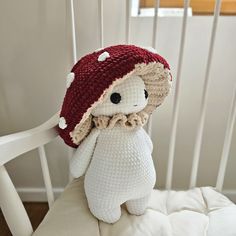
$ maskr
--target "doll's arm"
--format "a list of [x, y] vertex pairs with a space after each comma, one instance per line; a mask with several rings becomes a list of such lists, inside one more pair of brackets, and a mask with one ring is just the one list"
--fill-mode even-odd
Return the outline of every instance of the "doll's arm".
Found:
[[151, 153], [152, 153], [153, 149], [153, 144], [151, 139], [145, 130], [143, 129], [144, 138], [147, 145]]
[[95, 128], [91, 131], [91, 132], [84, 140], [79, 146], [76, 151], [70, 162], [70, 171], [73, 177], [76, 178], [80, 177], [81, 176], [85, 173], [88, 166], [90, 162], [91, 158], [93, 154], [96, 143], [96, 141], [100, 132], [101, 131]]

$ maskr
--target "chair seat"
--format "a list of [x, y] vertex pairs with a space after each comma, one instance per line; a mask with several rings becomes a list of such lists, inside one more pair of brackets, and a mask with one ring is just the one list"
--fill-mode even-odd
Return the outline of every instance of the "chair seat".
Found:
[[61, 196], [56, 201], [34, 234], [34, 236], [100, 236], [156, 236], [236, 236], [236, 206], [230, 200], [220, 193], [209, 187], [196, 188], [186, 191], [167, 191], [153, 190], [149, 205], [144, 215], [140, 216], [134, 216], [129, 214], [123, 205], [121, 218], [116, 224], [107, 224], [96, 219], [89, 211], [84, 191], [83, 182], [83, 177], [70, 183]]

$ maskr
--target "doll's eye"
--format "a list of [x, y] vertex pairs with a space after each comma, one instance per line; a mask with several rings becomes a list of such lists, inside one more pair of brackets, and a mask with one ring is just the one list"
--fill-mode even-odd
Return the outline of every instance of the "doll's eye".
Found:
[[116, 104], [120, 103], [121, 99], [121, 95], [118, 93], [112, 93], [110, 97], [110, 101], [115, 104]]
[[147, 90], [144, 89], [145, 99], [149, 98], [148, 97], [148, 93]]

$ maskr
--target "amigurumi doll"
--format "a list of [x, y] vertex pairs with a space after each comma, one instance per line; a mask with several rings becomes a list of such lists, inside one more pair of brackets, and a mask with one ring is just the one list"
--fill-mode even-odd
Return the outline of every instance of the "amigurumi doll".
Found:
[[104, 222], [113, 223], [120, 219], [121, 213], [121, 205], [125, 203], [129, 214], [140, 215], [144, 213], [151, 193], [156, 181], [156, 175], [151, 154], [153, 148], [151, 140], [143, 127], [152, 111], [163, 102], [170, 89], [171, 77], [168, 63], [153, 50], [138, 47], [131, 45], [117, 45], [98, 50], [80, 59], [67, 77], [67, 89], [59, 120], [59, 134], [69, 146], [77, 148], [70, 162], [70, 170], [73, 177], [77, 178], [85, 174], [84, 186], [89, 208], [93, 215]]

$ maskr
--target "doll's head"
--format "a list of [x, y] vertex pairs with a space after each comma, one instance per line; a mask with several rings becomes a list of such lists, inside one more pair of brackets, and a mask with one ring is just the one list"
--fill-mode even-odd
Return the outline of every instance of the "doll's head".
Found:
[[160, 56], [152, 51], [131, 45], [118, 45], [102, 49], [86, 56], [79, 60], [70, 73], [67, 78], [67, 91], [64, 100], [60, 116], [59, 125], [59, 133], [66, 143], [73, 147], [77, 147], [80, 143], [89, 133], [95, 127], [100, 129], [107, 128], [112, 128], [116, 125], [120, 125], [127, 128], [132, 129], [138, 126], [143, 126], [146, 122], [150, 113], [163, 102], [170, 90], [171, 78], [168, 63]]
[[128, 115], [132, 113], [137, 113], [143, 110], [146, 106], [148, 102], [148, 93], [145, 84], [140, 76], [134, 75], [127, 79], [122, 83], [114, 87], [114, 89], [107, 94], [106, 99], [101, 103], [96, 106], [91, 112], [92, 115], [96, 117], [101, 116], [112, 116], [116, 114], [121, 113], [125, 115]]

